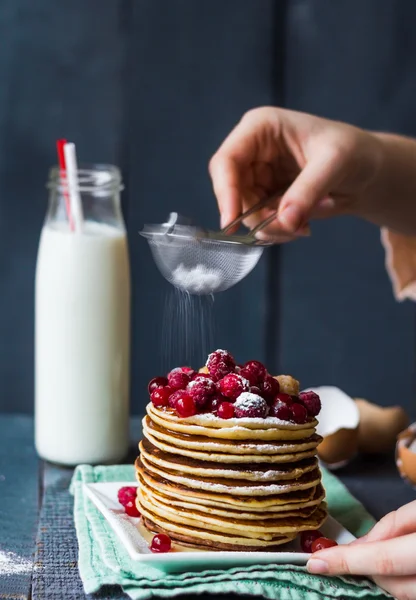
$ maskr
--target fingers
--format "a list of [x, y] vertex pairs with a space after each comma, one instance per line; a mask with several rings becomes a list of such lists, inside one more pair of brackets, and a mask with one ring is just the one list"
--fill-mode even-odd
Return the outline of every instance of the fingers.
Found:
[[323, 198], [327, 197], [338, 180], [341, 172], [344, 167], [344, 161], [339, 160], [339, 153], [333, 148], [327, 148], [316, 152], [316, 157], [312, 159], [306, 165], [285, 194], [280, 204], [278, 214], [278, 221], [284, 231], [291, 233], [309, 221], [315, 208], [321, 203]]
[[[380, 520], [365, 537], [365, 542], [381, 541], [405, 535], [416, 532], [416, 501], [415, 501], [403, 506], [396, 511], [390, 513]], [[356, 543], [361, 542], [358, 539]]]
[[374, 582], [380, 587], [391, 594], [395, 598], [398, 600], [416, 600], [416, 576], [410, 576], [408, 577], [374, 577]]
[[221, 228], [223, 228], [233, 221], [241, 213], [242, 193], [242, 188], [240, 180], [240, 171], [237, 164], [234, 159], [224, 154], [216, 154], [210, 162], [210, 172], [212, 179], [214, 191], [216, 196], [221, 216]]
[[362, 544], [342, 545], [315, 553], [307, 564], [308, 572], [315, 573], [340, 575], [342, 574], [394, 576], [416, 575], [416, 533], [404, 536], [379, 542], [367, 542]]

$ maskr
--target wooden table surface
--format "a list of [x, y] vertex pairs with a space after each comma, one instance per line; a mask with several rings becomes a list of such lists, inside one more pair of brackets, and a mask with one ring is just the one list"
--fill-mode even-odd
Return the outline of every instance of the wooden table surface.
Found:
[[[0, 415], [0, 599], [65, 600], [85, 599], [77, 567], [77, 547], [75, 531], [72, 525], [72, 499], [68, 491], [72, 470], [49, 465], [38, 459], [33, 446], [33, 419], [27, 416]], [[338, 474], [351, 491], [377, 519], [387, 513], [416, 498], [416, 492], [403, 483], [396, 471], [392, 456], [358, 460]], [[136, 441], [140, 438], [140, 418], [133, 418], [131, 427], [132, 451], [129, 460], [134, 461]], [[103, 591], [93, 598], [126, 598], [119, 588], [110, 588]]]

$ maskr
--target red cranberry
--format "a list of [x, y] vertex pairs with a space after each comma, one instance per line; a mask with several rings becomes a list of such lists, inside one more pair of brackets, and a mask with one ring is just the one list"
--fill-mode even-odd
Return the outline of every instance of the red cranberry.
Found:
[[251, 385], [255, 385], [266, 377], [267, 371], [264, 365], [260, 362], [255, 360], [247, 361], [241, 370], [244, 371], [239, 373], [244, 377], [247, 378]]
[[281, 402], [287, 405], [288, 406], [292, 405], [294, 401], [291, 395], [284, 393], [280, 392], [282, 393], [277, 394], [274, 401], [277, 402]]
[[271, 406], [270, 415], [279, 419], [283, 421], [292, 421], [292, 413], [288, 405], [282, 402], [278, 401]]
[[205, 406], [205, 409], [207, 412], [216, 413], [220, 404], [229, 400], [220, 394], [217, 394], [217, 395], [210, 398]]
[[186, 390], [191, 397], [199, 407], [205, 406], [209, 399], [213, 396], [217, 394], [217, 389], [215, 384], [210, 378], [204, 377], [197, 377], [187, 385]]
[[261, 391], [259, 387], [255, 386], [251, 386], [249, 391], [254, 394], [261, 396]]
[[176, 410], [179, 416], [185, 418], [193, 416], [197, 413], [197, 408], [194, 399], [187, 394], [185, 394], [177, 400], [176, 405]]
[[322, 533], [318, 530], [308, 530], [310, 531], [305, 531], [301, 533], [300, 541], [301, 545], [302, 551], [306, 553], [312, 553], [312, 545], [315, 540], [322, 537]]
[[280, 390], [280, 386], [278, 381], [270, 375], [267, 374], [263, 381], [259, 381], [259, 386], [261, 391], [261, 395], [268, 401], [272, 401], [279, 392]]
[[119, 503], [124, 506], [130, 501], [135, 500], [137, 491], [137, 488], [132, 486], [127, 486], [120, 488], [117, 495]]
[[188, 366], [183, 366], [179, 368], [183, 371], [183, 372], [188, 374], [191, 378], [195, 373], [195, 370], [192, 368]]
[[222, 402], [219, 406], [217, 412], [217, 416], [222, 419], [229, 419], [234, 417], [234, 407], [233, 403], [229, 402]]
[[207, 361], [206, 366], [210, 375], [214, 381], [218, 381], [230, 373], [234, 372], [236, 365], [235, 361], [231, 354], [224, 350], [219, 349], [209, 355]]
[[168, 375], [168, 382], [170, 387], [174, 390], [182, 390], [186, 388], [191, 379], [190, 375], [184, 372], [183, 372], [181, 368], [176, 368], [171, 371]]
[[239, 395], [249, 389], [249, 382], [238, 374], [232, 373], [227, 375], [219, 381], [217, 385], [222, 395], [232, 400], [236, 400]]
[[158, 387], [152, 391], [151, 396], [151, 400], [154, 406], [158, 407], [167, 406], [168, 404], [169, 398], [173, 391], [169, 386], [164, 387]]
[[137, 518], [141, 516], [140, 512], [138, 510], [134, 501], [128, 501], [124, 506], [125, 511], [128, 516]]
[[312, 553], [325, 549], [336, 546], [339, 544], [335, 541], [325, 537], [320, 537], [313, 542], [311, 547]]
[[305, 406], [310, 416], [315, 417], [320, 413], [321, 409], [321, 403], [319, 395], [312, 391], [308, 391], [306, 392], [301, 392], [299, 395], [299, 399], [301, 403]]
[[189, 397], [189, 394], [184, 390], [176, 390], [169, 398], [168, 403], [171, 408], [176, 409], [176, 406], [177, 402], [180, 398]]
[[150, 547], [151, 551], [155, 553], [165, 553], [171, 551], [171, 540], [169, 536], [165, 534], [158, 534], [153, 537]]
[[155, 377], [149, 382], [148, 387], [148, 391], [150, 395], [152, 391], [158, 387], [163, 387], [168, 385], [168, 381], [166, 377]]
[[249, 392], [243, 392], [237, 399], [234, 405], [235, 415], [238, 418], [250, 417], [251, 418], [266, 418], [268, 411], [268, 406], [265, 400], [261, 397]]
[[308, 418], [308, 414], [306, 408], [301, 404], [297, 403], [293, 403], [290, 407], [290, 408], [292, 415], [292, 419], [295, 423], [299, 424], [303, 424], [307, 422]]

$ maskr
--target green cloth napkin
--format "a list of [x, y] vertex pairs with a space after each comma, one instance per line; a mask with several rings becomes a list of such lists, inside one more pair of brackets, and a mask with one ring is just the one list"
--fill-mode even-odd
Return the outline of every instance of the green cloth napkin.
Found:
[[[210, 570], [177, 574], [166, 574], [155, 568], [132, 560], [101, 514], [83, 492], [83, 483], [118, 481], [131, 481], [135, 480], [133, 467], [128, 465], [93, 467], [85, 465], [76, 468], [70, 489], [74, 495], [74, 515], [79, 547], [79, 570], [86, 594], [93, 593], [106, 585], [118, 584], [134, 600], [142, 600], [156, 597], [171, 598], [181, 595], [208, 593], [213, 595], [230, 593], [242, 595], [261, 596], [275, 600], [315, 600], [352, 598], [370, 600], [380, 600], [390, 597], [368, 579], [347, 577], [329, 578], [308, 574], [305, 567], [290, 565], [259, 565], [221, 570]], [[323, 481], [331, 514], [355, 535], [364, 535], [375, 522], [361, 504], [350, 494], [342, 483], [328, 472], [323, 470]]]

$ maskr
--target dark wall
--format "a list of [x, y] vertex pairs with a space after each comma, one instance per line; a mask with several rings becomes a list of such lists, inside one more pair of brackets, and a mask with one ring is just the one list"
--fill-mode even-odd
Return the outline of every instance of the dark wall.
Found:
[[[55, 161], [54, 140], [62, 135], [76, 142], [81, 160], [116, 163], [121, 167], [126, 183], [123, 204], [129, 235], [134, 288], [133, 323], [132, 403], [135, 413], [143, 409], [145, 382], [160, 370], [163, 302], [169, 288], [155, 268], [146, 244], [137, 234], [143, 223], [163, 219], [170, 210], [178, 210], [209, 226], [217, 226], [217, 211], [207, 172], [208, 158], [245, 111], [257, 105], [277, 103], [357, 123], [362, 126], [416, 132], [413, 115], [416, 51], [410, 34], [416, 11], [413, 1], [359, 0], [198, 0], [67, 0], [59, 3], [48, 0], [3, 0], [0, 4], [0, 327], [0, 411], [31, 411], [33, 402], [33, 286], [37, 244], [47, 199], [44, 185], [48, 168]], [[414, 347], [413, 306], [395, 304], [384, 268], [378, 232], [369, 225], [345, 220], [314, 225], [312, 239], [268, 252], [245, 282], [215, 299], [216, 346], [228, 347], [241, 361], [252, 357], [268, 360], [270, 368], [294, 372], [307, 384], [337, 383], [348, 391], [380, 401], [411, 403], [413, 396]]]

